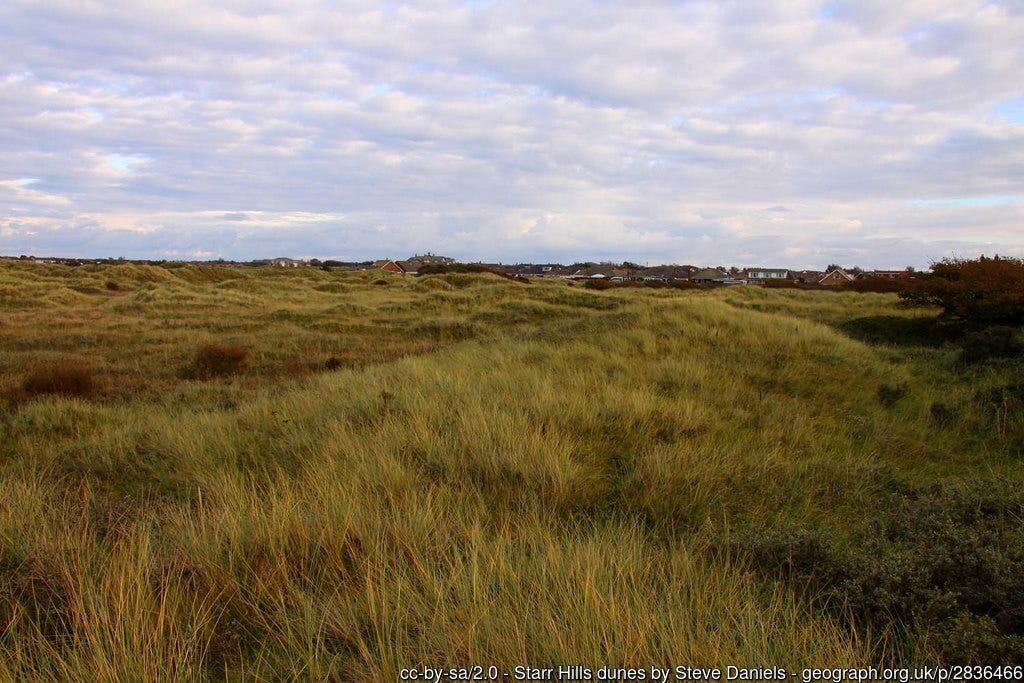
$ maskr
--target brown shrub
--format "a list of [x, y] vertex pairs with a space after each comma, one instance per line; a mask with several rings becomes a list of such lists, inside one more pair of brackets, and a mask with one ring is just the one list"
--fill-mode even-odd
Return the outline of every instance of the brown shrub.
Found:
[[899, 293], [905, 290], [912, 282], [908, 279], [904, 280], [873, 277], [868, 277], [855, 280], [844, 285], [840, 288], [847, 291], [851, 291], [865, 293]]
[[1000, 257], [988, 258], [983, 256], [976, 260], [950, 259], [932, 264], [931, 273], [923, 276], [921, 280], [910, 285], [900, 293], [901, 298], [913, 304], [942, 306], [944, 317], [959, 321], [969, 327], [980, 328], [993, 325], [1020, 326], [1024, 321], [1024, 259]]
[[64, 359], [36, 366], [23, 381], [21, 388], [26, 394], [33, 395], [50, 394], [68, 396], [87, 396], [95, 392], [96, 386], [91, 367], [86, 363], [79, 361]]
[[185, 377], [203, 379], [236, 374], [242, 369], [249, 355], [249, 350], [243, 346], [212, 343], [205, 343], [198, 348], [192, 363], [185, 371]]

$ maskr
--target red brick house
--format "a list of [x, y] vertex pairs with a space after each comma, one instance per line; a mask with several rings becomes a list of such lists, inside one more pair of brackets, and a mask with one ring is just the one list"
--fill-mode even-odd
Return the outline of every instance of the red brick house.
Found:
[[396, 273], [406, 273], [405, 269], [395, 261], [387, 260], [373, 262], [373, 269], [380, 269]]
[[822, 286], [837, 286], [854, 281], [856, 278], [852, 275], [846, 272], [840, 267], [829, 272], [817, 282]]

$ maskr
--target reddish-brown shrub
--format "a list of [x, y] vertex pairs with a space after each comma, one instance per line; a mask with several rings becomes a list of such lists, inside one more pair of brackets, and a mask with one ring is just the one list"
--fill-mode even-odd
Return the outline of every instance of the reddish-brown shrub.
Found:
[[946, 260], [932, 264], [930, 274], [900, 293], [901, 297], [913, 303], [940, 306], [943, 310], [943, 316], [961, 321], [969, 326], [982, 327], [990, 325], [1019, 325], [1024, 322], [1024, 259], [992, 257], [974, 260]]
[[21, 387], [24, 392], [30, 395], [52, 394], [56, 395], [85, 397], [95, 392], [96, 386], [91, 367], [85, 362], [65, 359], [39, 365], [32, 370], [24, 379]]
[[242, 346], [211, 343], [207, 343], [200, 346], [197, 350], [191, 366], [186, 369], [186, 376], [202, 379], [235, 374], [242, 370], [249, 355], [248, 349]]
[[769, 279], [764, 282], [764, 286], [767, 288], [776, 289], [801, 289], [802, 283], [793, 280], [783, 279]]
[[904, 290], [911, 282], [909, 279], [893, 279], [864, 277], [841, 286], [843, 290], [867, 293], [898, 293]]

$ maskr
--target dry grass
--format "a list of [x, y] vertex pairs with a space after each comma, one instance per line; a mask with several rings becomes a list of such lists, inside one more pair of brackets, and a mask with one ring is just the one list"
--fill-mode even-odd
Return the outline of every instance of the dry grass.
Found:
[[67, 359], [60, 359], [36, 366], [24, 379], [21, 384], [21, 389], [31, 396], [47, 394], [65, 396], [87, 397], [95, 391], [96, 385], [91, 366], [83, 362]]
[[185, 376], [201, 379], [209, 379], [215, 377], [222, 377], [237, 374], [242, 370], [249, 356], [249, 351], [246, 347], [228, 344], [206, 343], [199, 346], [191, 364], [185, 368]]
[[[400, 666], [461, 664], [614, 665], [663, 663], [839, 666], [914, 658], [920, 644], [898, 638], [881, 643], [844, 630], [788, 585], [754, 573], [717, 548], [736, 530], [801, 523], [852, 543], [869, 530], [863, 511], [902, 486], [980, 474], [1019, 478], [1021, 463], [1007, 452], [1022, 418], [1003, 402], [998, 431], [977, 392], [1006, 384], [1010, 367], [957, 376], [955, 355], [941, 349], [872, 347], [845, 337], [830, 326], [857, 315], [903, 315], [890, 296], [753, 290], [700, 292], [631, 288], [597, 292], [539, 280], [528, 287], [486, 275], [407, 277], [374, 274], [176, 269], [67, 271], [0, 265], [0, 286], [16, 293], [0, 325], [0, 373], [16, 378], [44, 341], [89, 356], [116, 339], [124, 348], [102, 356], [105, 383], [137, 371], [156, 385], [129, 391], [113, 389], [90, 400], [53, 396], [16, 406], [0, 419], [0, 677], [13, 679], [144, 680], [394, 680]], [[213, 328], [251, 349], [249, 367], [230, 381], [188, 382], [173, 373]], [[62, 293], [56, 283], [88, 284], [114, 278], [124, 286], [115, 297]], [[879, 404], [877, 387], [904, 386], [906, 393], [888, 409]], [[71, 323], [64, 332], [47, 323], [56, 311]], [[949, 407], [940, 426], [932, 414], [937, 400]], [[47, 280], [51, 299], [33, 288]]]

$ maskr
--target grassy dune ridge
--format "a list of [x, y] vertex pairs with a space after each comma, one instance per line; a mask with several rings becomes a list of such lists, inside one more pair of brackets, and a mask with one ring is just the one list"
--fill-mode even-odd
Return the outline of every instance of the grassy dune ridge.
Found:
[[[894, 627], [888, 635], [846, 628], [802, 587], [757, 571], [726, 550], [733, 535], [800, 526], [853, 546], [872, 532], [869, 512], [896, 491], [973, 477], [1019, 478], [1020, 414], [994, 415], [991, 403], [976, 399], [1017, 372], [1010, 363], [957, 374], [944, 350], [867, 345], [844, 336], [835, 326], [858, 315], [912, 315], [887, 295], [730, 289], [708, 292], [649, 290], [585, 291], [562, 282], [515, 283], [485, 275], [407, 277], [302, 271], [116, 267], [78, 269], [1, 264], [0, 388], [11, 387], [0, 424], [0, 676], [96, 680], [282, 679], [395, 680], [399, 668], [419, 664], [658, 664], [843, 665], [928, 658], [928, 644]], [[91, 362], [101, 389], [88, 397], [22, 396], [15, 389], [34, 364], [68, 356]], [[198, 343], [224, 340], [250, 348], [250, 361], [237, 375], [198, 381], [180, 375]], [[932, 406], [941, 399], [954, 417], [938, 426]], [[880, 404], [882, 385], [899, 389], [897, 401]], [[325, 359], [344, 357], [340, 369], [325, 371]]]

